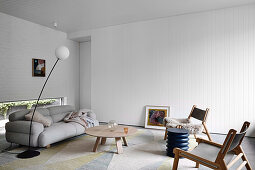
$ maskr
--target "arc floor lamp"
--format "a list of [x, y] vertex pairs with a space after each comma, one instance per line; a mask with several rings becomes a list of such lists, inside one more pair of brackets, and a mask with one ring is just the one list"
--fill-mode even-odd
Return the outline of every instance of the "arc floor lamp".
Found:
[[17, 157], [23, 159], [31, 158], [36, 156], [40, 155], [40, 152], [35, 150], [31, 148], [30, 143], [31, 145], [31, 132], [33, 120], [34, 114], [37, 108], [38, 104], [39, 101], [45, 86], [51, 74], [59, 60], [64, 60], [68, 58], [70, 53], [68, 48], [64, 46], [59, 46], [61, 47], [56, 48], [55, 53], [55, 55], [57, 59], [50, 72], [42, 88], [36, 103], [35, 107], [33, 111], [32, 117], [30, 122], [29, 139], [29, 145], [27, 150], [18, 154]]

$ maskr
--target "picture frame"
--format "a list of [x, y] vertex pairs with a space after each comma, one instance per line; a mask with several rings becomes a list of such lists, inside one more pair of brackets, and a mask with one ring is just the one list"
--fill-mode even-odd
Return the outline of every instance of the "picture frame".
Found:
[[46, 71], [46, 61], [43, 59], [37, 59], [33, 58], [32, 61], [32, 76], [35, 77], [45, 77]]
[[145, 122], [145, 128], [161, 129], [165, 129], [165, 126], [163, 125], [163, 121], [165, 117], [169, 117], [170, 111], [170, 106], [152, 106], [148, 105], [146, 106], [145, 107], [146, 111]]

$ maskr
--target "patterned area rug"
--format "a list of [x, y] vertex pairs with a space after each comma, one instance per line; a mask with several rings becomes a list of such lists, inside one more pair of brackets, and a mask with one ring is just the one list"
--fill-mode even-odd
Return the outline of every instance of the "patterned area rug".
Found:
[[[95, 153], [91, 151], [97, 138], [86, 135], [81, 136], [60, 142], [47, 149], [41, 149], [41, 153], [40, 156], [30, 159], [23, 160], [21, 159], [17, 159], [15, 154], [5, 153], [0, 153], [0, 169], [20, 169], [18, 170], [27, 169], [34, 169], [38, 170], [45, 169], [52, 169], [61, 170], [65, 169], [103, 170], [162, 170], [168, 170], [172, 168], [173, 158], [166, 156], [166, 141], [162, 139], [165, 133], [161, 130], [141, 129], [137, 131], [135, 135], [127, 137], [128, 146], [123, 146], [124, 154], [116, 154], [116, 148], [114, 139], [107, 139], [106, 144], [104, 145], [99, 145], [98, 152]], [[194, 169], [195, 163], [185, 159], [180, 159], [179, 165], [179, 169]], [[189, 145], [191, 149], [195, 147], [196, 143], [194, 138], [190, 138]], [[12, 152], [21, 152], [26, 148], [17, 148], [10, 151]]]

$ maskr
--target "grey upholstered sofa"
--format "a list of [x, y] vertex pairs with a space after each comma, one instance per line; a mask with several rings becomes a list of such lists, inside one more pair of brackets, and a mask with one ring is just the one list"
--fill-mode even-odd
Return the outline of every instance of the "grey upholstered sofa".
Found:
[[[32, 122], [31, 139], [31, 147], [46, 147], [53, 143], [72, 137], [85, 133], [85, 128], [81, 125], [75, 122], [69, 122], [67, 123], [63, 121], [64, 117], [71, 112], [75, 110], [73, 106], [67, 105], [61, 106], [54, 106], [46, 108], [39, 108], [36, 110], [52, 121], [52, 125], [48, 127], [44, 127], [43, 124], [36, 122]], [[22, 145], [28, 145], [29, 137], [29, 133], [30, 121], [25, 120], [25, 115], [29, 113], [32, 110], [21, 110], [10, 114], [9, 118], [9, 122], [5, 125], [6, 131], [6, 140], [11, 143], [14, 143]]]

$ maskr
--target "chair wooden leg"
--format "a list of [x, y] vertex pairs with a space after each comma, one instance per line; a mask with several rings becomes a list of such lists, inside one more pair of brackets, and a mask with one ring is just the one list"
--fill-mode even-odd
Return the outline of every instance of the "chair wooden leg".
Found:
[[250, 164], [244, 152], [243, 151], [242, 147], [240, 146], [239, 145], [236, 149], [237, 154], [242, 153], [243, 153], [243, 156], [241, 157], [243, 161], [246, 161], [247, 162], [246, 165], [245, 164], [247, 170], [251, 170], [252, 169]]
[[199, 168], [199, 164], [200, 163], [196, 162], [196, 166], [194, 167]]
[[194, 136], [196, 140], [197, 138], [196, 134], [195, 133]]
[[177, 170], [178, 169], [179, 157], [179, 152], [176, 152], [175, 155], [173, 166], [172, 170]]
[[218, 162], [220, 166], [220, 168], [218, 169], [223, 170], [227, 170], [227, 166], [224, 161], [225, 160], [221, 160], [217, 161], [216, 159], [216, 162]]
[[208, 130], [205, 124], [203, 122], [204, 129], [207, 135], [209, 140], [212, 141], [212, 139]]
[[165, 132], [164, 140], [166, 140], [167, 136], [167, 126]]

